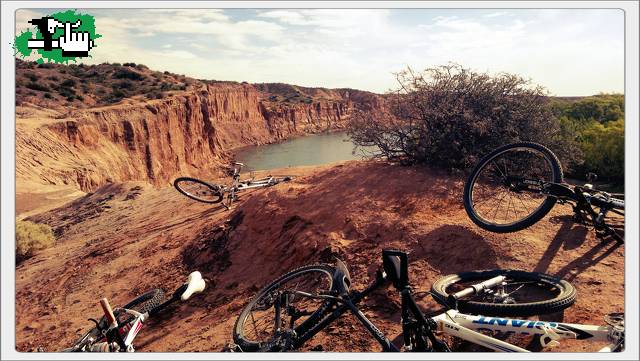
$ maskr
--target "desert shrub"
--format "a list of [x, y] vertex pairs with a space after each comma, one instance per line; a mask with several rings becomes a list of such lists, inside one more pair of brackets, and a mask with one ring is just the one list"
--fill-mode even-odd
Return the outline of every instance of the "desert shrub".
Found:
[[570, 101], [562, 99], [554, 99], [551, 105], [552, 110], [558, 117], [561, 127], [568, 129], [574, 136], [584, 154], [584, 163], [580, 164], [572, 170], [566, 172], [568, 177], [579, 179], [585, 179], [586, 172], [593, 172], [599, 175], [599, 179], [611, 182], [615, 185], [623, 185], [624, 181], [624, 94], [601, 94], [594, 96], [586, 97]]
[[62, 87], [62, 86], [58, 88], [58, 91], [61, 96], [66, 97], [75, 96], [75, 90], [72, 88]]
[[575, 120], [584, 122], [594, 120], [601, 123], [605, 123], [611, 121], [615, 121], [624, 117], [624, 96], [621, 94], [603, 94], [584, 98], [572, 103], [564, 109], [564, 114], [570, 118]]
[[116, 89], [108, 95], [106, 99], [106, 101], [110, 103], [114, 103], [119, 101], [125, 97], [126, 97], [126, 94], [122, 91], [118, 89]]
[[65, 79], [61, 84], [61, 86], [69, 88], [75, 86], [76, 83], [75, 80], [71, 79]]
[[48, 99], [52, 99], [53, 98], [51, 94], [48, 92], [47, 91], [44, 95], [44, 97]]
[[133, 70], [127, 69], [119, 69], [114, 73], [113, 77], [119, 79], [127, 79], [139, 81], [145, 78], [143, 75]]
[[128, 63], [124, 63], [121, 65], [128, 67], [136, 67], [136, 63], [130, 62], [126, 62]]
[[50, 91], [50, 89], [46, 86], [35, 82], [31, 82], [26, 85], [26, 87], [33, 90], [44, 91]]
[[401, 161], [407, 163], [423, 163], [447, 169], [466, 169], [476, 164], [480, 158], [499, 146], [518, 141], [538, 141], [552, 148], [568, 166], [579, 160], [579, 152], [572, 151], [572, 136], [563, 134], [571, 130], [561, 126], [550, 110], [545, 89], [532, 84], [518, 75], [502, 73], [497, 75], [474, 72], [454, 63], [427, 69], [420, 73], [408, 69], [395, 75], [400, 88], [387, 94], [384, 109], [372, 111], [359, 110], [350, 118], [347, 129], [350, 136], [358, 146], [374, 146], [377, 150], [373, 155]]
[[154, 91], [150, 93], [149, 93], [147, 97], [150, 99], [162, 99], [165, 97], [165, 93], [160, 91]]
[[55, 238], [52, 229], [48, 225], [35, 223], [28, 221], [16, 221], [16, 261], [20, 262], [33, 256], [36, 252], [53, 246], [55, 242]]
[[29, 73], [25, 74], [26, 77], [33, 82], [36, 82], [38, 80], [38, 76], [34, 73]]
[[116, 86], [122, 89], [130, 89], [134, 87], [134, 83], [132, 81], [128, 80], [124, 80], [117, 83]]
[[584, 153], [584, 163], [579, 171], [585, 172], [594, 172], [598, 174], [599, 179], [611, 181], [621, 185], [624, 181], [624, 159], [625, 155], [624, 150], [624, 119], [609, 122], [605, 125], [595, 121], [590, 122], [580, 134], [580, 145]]
[[59, 81], [59, 78], [56, 76], [48, 76], [47, 79], [50, 80], [54, 81], [55, 82]]

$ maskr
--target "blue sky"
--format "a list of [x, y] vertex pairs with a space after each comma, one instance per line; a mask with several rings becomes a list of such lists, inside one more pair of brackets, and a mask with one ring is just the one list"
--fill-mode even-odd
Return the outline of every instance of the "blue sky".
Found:
[[[552, 95], [589, 95], [601, 92], [624, 92], [624, 13], [620, 10], [592, 9], [485, 9], [481, 10], [461, 9], [208, 9], [92, 9], [80, 11], [95, 15], [97, 32], [102, 34], [86, 63], [115, 62], [143, 63], [156, 70], [167, 70], [198, 78], [255, 82], [283, 82], [307, 86], [346, 87], [382, 92], [396, 87], [393, 73], [409, 66], [418, 70], [452, 61], [478, 71], [517, 73], [547, 88]], [[16, 13], [17, 31], [25, 28], [29, 20], [58, 10], [20, 10]]]

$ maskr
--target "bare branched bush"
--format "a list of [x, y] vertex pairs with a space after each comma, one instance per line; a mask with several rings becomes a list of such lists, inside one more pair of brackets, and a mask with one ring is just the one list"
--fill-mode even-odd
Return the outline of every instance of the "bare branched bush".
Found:
[[427, 69], [420, 73], [408, 69], [395, 75], [400, 88], [385, 95], [385, 106], [383, 111], [359, 111], [350, 118], [347, 132], [358, 146], [377, 148], [373, 155], [407, 163], [422, 163], [449, 169], [465, 169], [474, 165], [483, 156], [499, 146], [516, 141], [538, 141], [550, 147], [571, 164], [576, 153], [567, 152], [570, 137], [562, 133], [566, 131], [553, 116], [548, 105], [548, 97], [544, 88], [534, 85], [518, 75], [502, 73], [494, 76], [484, 73], [474, 72], [455, 63]]

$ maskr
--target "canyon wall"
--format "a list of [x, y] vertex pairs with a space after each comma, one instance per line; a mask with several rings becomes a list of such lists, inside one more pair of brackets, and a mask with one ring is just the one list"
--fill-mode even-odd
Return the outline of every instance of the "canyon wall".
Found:
[[16, 167], [17, 187], [37, 184], [72, 185], [84, 191], [90, 191], [106, 183], [133, 180], [145, 180], [157, 186], [166, 185], [179, 175], [208, 176], [219, 174], [230, 158], [230, 150], [241, 146], [274, 142], [293, 136], [343, 128], [350, 115], [357, 107], [379, 106], [377, 96], [364, 92], [365, 98], [352, 101], [344, 91], [332, 91], [331, 99], [320, 99], [309, 103], [269, 101], [268, 95], [249, 84], [214, 83], [203, 85], [199, 90], [177, 93], [166, 99], [127, 102], [104, 107], [76, 110], [66, 115], [47, 119], [23, 120], [18, 114], [16, 134]]

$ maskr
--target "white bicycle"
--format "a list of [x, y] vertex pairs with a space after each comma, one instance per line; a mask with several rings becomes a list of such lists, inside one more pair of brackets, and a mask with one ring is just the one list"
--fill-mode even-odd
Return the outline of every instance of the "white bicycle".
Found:
[[621, 351], [624, 347], [624, 314], [618, 313], [605, 317], [605, 325], [587, 325], [506, 318], [514, 316], [522, 317], [558, 312], [573, 304], [577, 293], [571, 283], [545, 274], [513, 270], [497, 270], [460, 273], [443, 277], [433, 284], [431, 293], [438, 302], [444, 305], [444, 309], [425, 315], [416, 304], [408, 279], [408, 258], [405, 252], [394, 250], [383, 250], [383, 268], [378, 270], [375, 281], [363, 291], [350, 290], [350, 276], [345, 264], [338, 259], [335, 266], [326, 264], [305, 266], [285, 274], [264, 288], [245, 306], [235, 324], [233, 331], [234, 343], [228, 348], [232, 351], [285, 351], [298, 350], [309, 340], [346, 312], [350, 312], [380, 344], [384, 351], [400, 351], [359, 309], [356, 305], [376, 289], [392, 283], [401, 296], [401, 318], [403, 334], [403, 351], [451, 351], [450, 346], [441, 338], [444, 334], [468, 341], [495, 351], [512, 352], [527, 352], [526, 349], [487, 335], [495, 332], [525, 335], [539, 335], [543, 347], [555, 347], [564, 339], [609, 342], [601, 351]]
[[[183, 177], [177, 178], [174, 182], [174, 187], [182, 194], [192, 199], [200, 202], [213, 204], [222, 202], [223, 206], [229, 211], [234, 201], [238, 200], [238, 193], [252, 189], [256, 189], [274, 186], [282, 182], [286, 182], [292, 180], [293, 176], [269, 176], [257, 179], [253, 177], [245, 180], [240, 180], [240, 172], [244, 164], [236, 162], [233, 169], [232, 182], [230, 186], [214, 184], [196, 178], [188, 177]], [[226, 194], [226, 202], [224, 201]]]
[[102, 298], [100, 302], [104, 315], [100, 320], [89, 318], [96, 326], [88, 331], [69, 348], [61, 350], [61, 352], [135, 352], [133, 341], [146, 321], [177, 301], [186, 301], [194, 294], [204, 291], [205, 282], [200, 273], [196, 271], [190, 274], [187, 281], [175, 291], [169, 299], [165, 300], [164, 292], [160, 289], [154, 289], [141, 295], [120, 308], [112, 309], [106, 297]]

